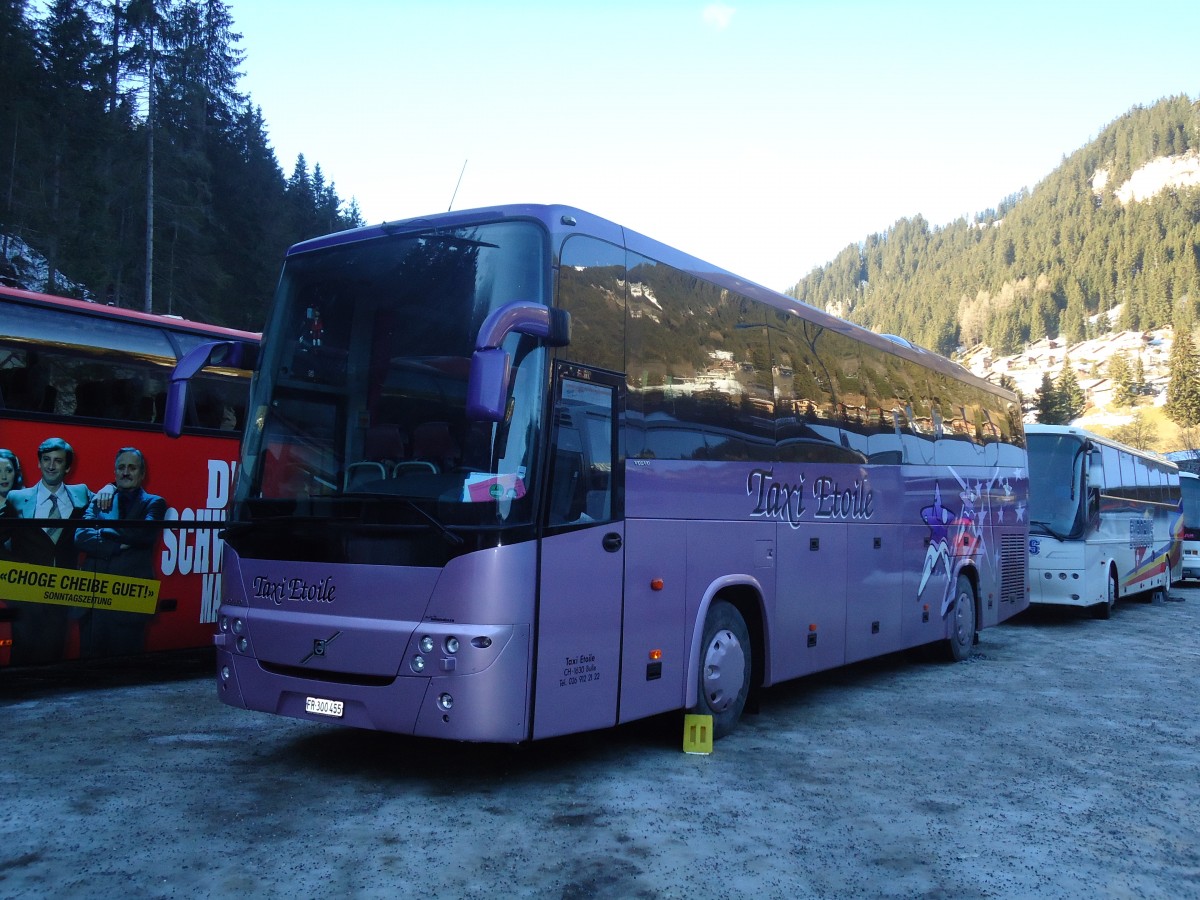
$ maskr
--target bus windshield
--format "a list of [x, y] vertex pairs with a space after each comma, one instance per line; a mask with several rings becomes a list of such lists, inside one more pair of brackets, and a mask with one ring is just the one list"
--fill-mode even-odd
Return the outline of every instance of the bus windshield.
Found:
[[1077, 435], [1028, 433], [1027, 437], [1029, 461], [1029, 517], [1031, 530], [1061, 538], [1070, 537], [1083, 522], [1082, 512], [1086, 495], [1083, 479], [1083, 466], [1086, 455], [1084, 442]]
[[287, 259], [269, 327], [276, 338], [268, 348], [251, 403], [257, 412], [246, 439], [240, 493], [242, 518], [296, 514], [317, 517], [357, 517], [382, 523], [431, 518], [440, 525], [511, 525], [531, 521], [533, 474], [543, 401], [545, 353], [533, 338], [510, 334], [503, 344], [513, 361], [507, 419], [498, 423], [467, 420], [466, 393], [471, 359], [480, 326], [490, 311], [517, 300], [547, 304], [545, 232], [531, 222], [511, 221], [470, 227], [387, 234], [294, 253]]

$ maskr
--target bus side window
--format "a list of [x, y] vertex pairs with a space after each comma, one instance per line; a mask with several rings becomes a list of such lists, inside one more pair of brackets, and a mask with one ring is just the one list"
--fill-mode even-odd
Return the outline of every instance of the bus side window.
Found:
[[3, 408], [31, 412], [52, 412], [55, 406], [56, 392], [50, 384], [38, 384], [30, 367], [36, 360], [34, 353], [26, 355], [23, 351], [12, 351], [0, 358], [0, 397]]
[[1099, 486], [1102, 493], [1117, 494], [1120, 481], [1120, 472], [1119, 451], [1115, 448], [1105, 445], [1101, 445], [1101, 461], [1102, 461]]
[[608, 521], [612, 518], [613, 462], [613, 390], [603, 385], [564, 379], [555, 418], [557, 424], [547, 525], [554, 526]]
[[567, 524], [579, 520], [585, 507], [585, 493], [584, 466], [581, 436], [578, 429], [560, 425], [553, 463], [553, 473], [551, 487], [551, 498], [548, 524], [553, 525]]

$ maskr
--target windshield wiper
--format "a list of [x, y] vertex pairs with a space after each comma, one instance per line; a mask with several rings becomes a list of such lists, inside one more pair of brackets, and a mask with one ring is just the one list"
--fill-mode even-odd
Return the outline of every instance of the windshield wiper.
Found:
[[457, 546], [464, 543], [464, 539], [450, 530], [434, 516], [422, 508], [416, 503], [410, 499], [405, 498], [404, 502], [421, 516], [451, 544]]
[[1033, 526], [1037, 526], [1040, 531], [1062, 541], [1068, 540], [1066, 536], [1056, 531], [1046, 522], [1035, 520], [1030, 520], [1031, 530], [1033, 530]]

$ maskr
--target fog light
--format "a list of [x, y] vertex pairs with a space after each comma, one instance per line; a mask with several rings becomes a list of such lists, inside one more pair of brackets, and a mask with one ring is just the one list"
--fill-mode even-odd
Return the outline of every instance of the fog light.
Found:
[[424, 670], [425, 666], [425, 661], [423, 657], [419, 655], [416, 655], [411, 662], [411, 667], [414, 672], [420, 672]]
[[455, 636], [446, 637], [444, 644], [446, 652], [450, 654], [456, 654], [460, 646], [458, 640]]
[[438, 699], [438, 704], [442, 709], [447, 711], [451, 709], [454, 701], [451, 695], [447, 693], [442, 693]]
[[246, 652], [248, 647], [248, 640], [244, 636], [238, 638], [236, 644], [237, 649], [241, 652]]
[[231, 672], [228, 666], [222, 666], [220, 672], [220, 676], [222, 681], [228, 681], [231, 676]]
[[433, 650], [435, 645], [432, 637], [427, 635], [421, 638], [419, 646], [422, 652], [427, 653], [431, 653]]

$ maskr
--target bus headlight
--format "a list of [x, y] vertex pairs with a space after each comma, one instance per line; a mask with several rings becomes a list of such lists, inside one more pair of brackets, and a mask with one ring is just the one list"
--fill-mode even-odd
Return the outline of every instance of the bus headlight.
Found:
[[444, 645], [445, 651], [449, 654], [454, 654], [458, 652], [460, 644], [457, 638], [453, 636], [450, 636], [445, 639]]
[[430, 636], [427, 635], [422, 637], [419, 643], [420, 650], [424, 653], [431, 653], [434, 649], [434, 639]]
[[425, 661], [423, 656], [418, 655], [413, 657], [410, 666], [414, 672], [420, 673], [425, 669]]

